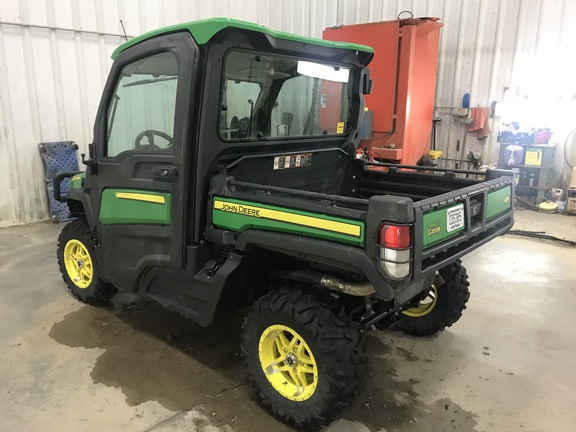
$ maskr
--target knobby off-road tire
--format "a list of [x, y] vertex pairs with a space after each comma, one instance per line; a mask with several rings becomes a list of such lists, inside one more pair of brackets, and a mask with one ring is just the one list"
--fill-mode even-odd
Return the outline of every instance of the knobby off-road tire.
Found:
[[255, 302], [244, 320], [241, 347], [249, 379], [260, 401], [266, 409], [283, 422], [300, 429], [316, 429], [326, 425], [338, 418], [352, 405], [361, 392], [368, 373], [367, 359], [364, 354], [363, 337], [341, 307], [330, 296], [297, 289], [282, 288], [271, 292]]
[[94, 241], [87, 224], [84, 220], [78, 219], [67, 224], [62, 230], [59, 237], [57, 251], [58, 263], [63, 279], [72, 295], [84, 303], [95, 305], [104, 304], [117, 293], [117, 289], [99, 278], [98, 266], [94, 252]]
[[438, 271], [446, 283], [436, 287], [431, 287], [428, 298], [422, 300], [419, 305], [405, 311], [400, 316], [399, 321], [396, 325], [396, 329], [413, 336], [429, 336], [437, 333], [457, 322], [462, 315], [470, 295], [468, 277], [466, 271], [459, 260]]

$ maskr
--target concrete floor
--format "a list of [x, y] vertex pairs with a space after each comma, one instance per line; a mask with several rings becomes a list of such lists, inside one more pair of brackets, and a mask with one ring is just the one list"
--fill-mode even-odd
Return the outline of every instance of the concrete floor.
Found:
[[[205, 330], [156, 306], [100, 309], [82, 305], [69, 296], [56, 268], [55, 241], [61, 226], [46, 224], [0, 229], [0, 431], [205, 431], [282, 431], [289, 430], [262, 411], [247, 384], [238, 351], [240, 317]], [[416, 339], [393, 332], [373, 332], [366, 338], [372, 373], [365, 392], [353, 410], [326, 429], [330, 432], [403, 431], [529, 431], [572, 432], [576, 423], [576, 315], [573, 311], [576, 300], [576, 249], [545, 242], [507, 236], [496, 240], [465, 258], [470, 277], [472, 296], [462, 321], [434, 338]], [[574, 232], [576, 218], [566, 219]], [[126, 299], [117, 298], [115, 304], [126, 303]]]
[[515, 223], [513, 229], [518, 230], [537, 231], [552, 235], [562, 239], [576, 241], [576, 215], [572, 215], [567, 213], [557, 213], [549, 214], [541, 213], [528, 209], [516, 208], [515, 213]]

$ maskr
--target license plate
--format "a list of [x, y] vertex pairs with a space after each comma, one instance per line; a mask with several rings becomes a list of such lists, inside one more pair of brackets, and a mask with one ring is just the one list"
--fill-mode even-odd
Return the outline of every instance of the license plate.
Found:
[[465, 226], [464, 217], [464, 207], [463, 203], [453, 207], [447, 210], [446, 218], [447, 216], [446, 224], [447, 232], [451, 232], [461, 228]]

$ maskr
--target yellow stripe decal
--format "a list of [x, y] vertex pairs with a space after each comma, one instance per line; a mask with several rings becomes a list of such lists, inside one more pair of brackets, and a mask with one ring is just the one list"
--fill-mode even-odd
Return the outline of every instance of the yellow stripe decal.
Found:
[[214, 202], [214, 209], [217, 210], [259, 218], [263, 218], [283, 222], [291, 223], [304, 226], [326, 230], [358, 237], [361, 237], [361, 227], [357, 225], [297, 214], [276, 210], [216, 200]]
[[145, 194], [137, 193], [119, 192], [115, 193], [116, 198], [148, 202], [161, 204], [165, 204], [165, 197], [160, 195]]

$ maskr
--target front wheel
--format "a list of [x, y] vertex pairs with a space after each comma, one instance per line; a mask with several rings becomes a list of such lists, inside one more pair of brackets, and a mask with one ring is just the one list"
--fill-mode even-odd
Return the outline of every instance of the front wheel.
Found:
[[94, 242], [87, 223], [80, 218], [67, 224], [61, 232], [58, 240], [57, 255], [61, 274], [72, 295], [84, 303], [96, 305], [104, 303], [114, 296], [117, 292], [116, 288], [100, 279], [94, 249]]
[[262, 404], [279, 419], [297, 428], [318, 428], [326, 425], [338, 418], [351, 406], [360, 393], [367, 375], [367, 360], [364, 354], [362, 336], [344, 312], [331, 297], [318, 295], [296, 289], [279, 289], [266, 295], [256, 301], [244, 320], [241, 347], [247, 369], [248, 376]]
[[429, 290], [419, 297], [417, 305], [402, 312], [396, 327], [400, 331], [413, 336], [428, 336], [439, 332], [452, 325], [460, 318], [469, 298], [469, 284], [466, 270], [459, 260], [438, 271], [445, 283], [438, 286], [432, 285]]

